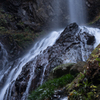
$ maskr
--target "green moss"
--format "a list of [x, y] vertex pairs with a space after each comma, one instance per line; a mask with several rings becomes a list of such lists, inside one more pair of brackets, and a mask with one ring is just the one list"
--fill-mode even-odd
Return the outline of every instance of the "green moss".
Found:
[[0, 27], [0, 31], [5, 31], [8, 30], [4, 27]]
[[92, 83], [92, 86], [90, 81], [89, 83], [87, 79], [86, 81], [84, 81], [80, 83], [79, 82], [77, 86], [75, 90], [74, 88], [74, 90], [70, 92], [69, 99], [70, 100], [81, 100], [79, 99], [84, 100], [98, 100], [97, 86], [93, 85]]
[[20, 20], [17, 24], [17, 25], [24, 26], [24, 23], [21, 21]]
[[67, 90], [69, 93], [69, 100], [81, 100], [79, 99], [84, 100], [99, 100], [100, 96], [100, 84], [99, 86], [100, 80], [100, 44], [99, 44], [92, 53], [87, 61], [86, 65], [85, 66], [85, 71], [84, 69], [83, 73], [79, 74], [71, 83], [67, 85]]
[[[66, 88], [69, 93], [71, 91], [75, 88], [73, 87], [77, 87], [78, 86], [80, 81], [82, 81], [85, 76], [84, 74], [86, 74], [81, 72], [77, 75], [77, 76], [71, 83], [66, 85]], [[84, 72], [85, 72], [85, 71], [84, 70]]]
[[28, 99], [31, 100], [43, 100], [49, 98], [51, 98], [54, 93], [54, 90], [60, 88], [64, 86], [68, 83], [72, 81], [74, 77], [70, 74], [68, 74], [66, 75], [56, 79], [51, 80], [45, 83], [41, 86], [39, 87], [34, 91], [30, 94]]
[[54, 68], [53, 71], [57, 70], [57, 69], [70, 67], [74, 65], [74, 63], [68, 63], [66, 64], [62, 64]]

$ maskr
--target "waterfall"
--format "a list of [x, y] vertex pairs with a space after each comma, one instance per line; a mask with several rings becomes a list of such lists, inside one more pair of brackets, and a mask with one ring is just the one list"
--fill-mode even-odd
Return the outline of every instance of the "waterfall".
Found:
[[[21, 99], [17, 99], [20, 100], [26, 100], [28, 96], [30, 88], [31, 88], [31, 83], [36, 76], [35, 77], [36, 65], [37, 61], [35, 60], [38, 60], [38, 56], [44, 52], [45, 50], [46, 49], [50, 47], [48, 46], [53, 46], [58, 38], [60, 37], [60, 33], [62, 32], [62, 30], [60, 31], [54, 31], [52, 32], [47, 36], [40, 41], [37, 42], [33, 47], [25, 56], [14, 61], [8, 63], [8, 55], [6, 50], [2, 44], [0, 42], [0, 100], [16, 100], [12, 98], [11, 95], [14, 88], [15, 83], [17, 79], [20, 75], [23, 69], [23, 67], [27, 66], [30, 62], [32, 67], [31, 70], [31, 71], [29, 75], [27, 85], [25, 91], [22, 95]], [[82, 6], [84, 6], [84, 0], [68, 0], [69, 8], [70, 22], [75, 22], [79, 24], [84, 24], [86, 22], [86, 18], [84, 17], [86, 12], [85, 11]], [[93, 46], [94, 46], [94, 49], [100, 42], [100, 29], [95, 28], [91, 28], [83, 26], [80, 26], [79, 29], [79, 31], [81, 31], [78, 35], [84, 34], [84, 32], [91, 34], [89, 35], [94, 35], [95, 37], [96, 42], [95, 43]], [[87, 41], [84, 41], [84, 39], [82, 36], [81, 39], [85, 43], [81, 43], [81, 45], [82, 61], [86, 61], [91, 53], [91, 51], [85, 51], [90, 47], [89, 45], [85, 45]], [[47, 69], [48, 66], [46, 65], [49, 63], [47, 59], [46, 61], [44, 58], [44, 62], [43, 64], [40, 60], [42, 66], [44, 64], [42, 73], [40, 77], [41, 79], [39, 84], [42, 85], [44, 81], [45, 73]], [[67, 52], [65, 57], [70, 53], [71, 56], [70, 55], [67, 61], [66, 61], [67, 63], [71, 61], [74, 62], [76, 62], [76, 59], [77, 55], [73, 56], [71, 53], [73, 53], [75, 55], [75, 52], [78, 54], [80, 52], [75, 51], [72, 51], [76, 49], [69, 49], [71, 52]], [[58, 9], [59, 3], [59, 1], [56, 9], [59, 14], [57, 16], [60, 14]], [[65, 100], [68, 98], [66, 97], [62, 98], [61, 99], [61, 100]], [[59, 17], [57, 20], [59, 21]], [[17, 93], [13, 94], [16, 95], [16, 94]], [[27, 70], [29, 69], [24, 69]], [[23, 83], [24, 85], [24, 80]], [[58, 49], [57, 47], [56, 49]]]
[[[0, 54], [2, 50], [3, 51], [4, 63], [3, 61], [4, 65], [3, 63], [4, 66], [9, 66], [5, 69], [1, 69], [3, 70], [3, 74], [1, 70], [0, 75], [1, 73], [0, 80], [0, 100], [12, 100], [11, 96], [12, 90], [13, 90], [16, 79], [17, 79], [21, 72], [23, 67], [29, 63], [31, 63], [32, 59], [34, 62], [32, 62], [32, 67], [29, 80], [25, 91], [23, 94], [22, 98], [17, 100], [26, 100], [28, 95], [32, 79], [35, 77], [35, 72], [34, 72], [36, 69], [36, 60], [33, 60], [35, 58], [36, 59], [38, 58], [35, 56], [39, 56], [38, 55], [43, 53], [45, 49], [49, 46], [52, 46], [56, 41], [59, 38], [61, 31], [55, 31], [53, 32], [49, 35], [44, 38], [40, 41], [37, 42], [33, 47], [24, 57], [20, 58], [16, 61], [9, 63], [11, 64], [5, 64], [8, 63], [7, 57], [8, 57], [7, 51], [4, 48], [2, 44], [0, 44], [1, 45], [1, 49]], [[100, 29], [95, 28], [91, 28], [84, 26], [80, 26], [79, 28], [79, 32], [76, 34], [80, 35], [85, 33], [89, 33], [90, 35], [94, 35], [96, 40], [96, 41], [94, 45], [94, 49], [100, 42]], [[86, 41], [80, 46], [83, 47], [81, 51], [82, 51], [82, 53], [83, 61], [87, 59], [88, 59], [88, 57], [91, 53], [91, 51], [87, 51], [86, 52], [87, 48], [90, 48], [89, 44], [87, 47], [86, 42]], [[47, 60], [43, 61], [47, 64], [44, 65], [43, 72], [41, 75], [41, 80], [39, 84], [42, 84], [43, 83], [45, 74], [44, 75], [48, 62]], [[69, 56], [70, 60], [73, 60], [73, 58]], [[67, 96], [66, 98], [62, 98], [61, 100], [66, 100]], [[83, 36], [81, 40], [84, 39]], [[87, 54], [87, 58], [86, 56]], [[77, 55], [76, 56], [77, 58]]]
[[[29, 53], [24, 56], [25, 57], [20, 58], [17, 60], [17, 64], [15, 63], [16, 61], [14, 61], [10, 66], [9, 64], [8, 69], [6, 69], [5, 68], [4, 73], [0, 72], [0, 82], [1, 84], [3, 85], [0, 85], [0, 100], [11, 100], [10, 94], [11, 94], [10, 92], [12, 88], [11, 88], [14, 82], [20, 73], [21, 73], [22, 69], [23, 66], [34, 58], [45, 50], [48, 46], [52, 46], [55, 42], [56, 40], [59, 36], [61, 32], [62, 31], [58, 32], [54, 31], [49, 35], [45, 37], [45, 38], [40, 41], [37, 42], [29, 52]], [[33, 67], [32, 74], [29, 80], [28, 85], [26, 91], [23, 96], [23, 99], [21, 100], [25, 100], [26, 96], [28, 93], [29, 87], [31, 82], [31, 78], [34, 77], [34, 71], [35, 69], [33, 65]], [[7, 54], [5, 49], [4, 49], [2, 44], [0, 44], [1, 45], [1, 49], [3, 49], [4, 56], [2, 57], [6, 58], [2, 60], [5, 62], [3, 62], [3, 66], [7, 61]], [[2, 81], [2, 79], [3, 81], [4, 79], [3, 84], [1, 83]], [[0, 53], [1, 55], [1, 50]], [[6, 81], [5, 79], [6, 76]], [[44, 74], [43, 75], [44, 77]], [[42, 85], [42, 82], [41, 83]]]
[[70, 21], [68, 22], [72, 23], [75, 22], [80, 25], [81, 24], [87, 23], [86, 22], [86, 18], [85, 14], [86, 16], [85, 4], [85, 0], [68, 0], [68, 8], [69, 6], [68, 10], [69, 8], [69, 13]]

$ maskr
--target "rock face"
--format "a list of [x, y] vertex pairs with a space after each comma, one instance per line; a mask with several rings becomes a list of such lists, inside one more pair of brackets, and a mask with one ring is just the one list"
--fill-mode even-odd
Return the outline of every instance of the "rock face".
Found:
[[[46, 1], [48, 0], [3, 0], [5, 1], [1, 2], [3, 7], [4, 10], [5, 8], [5, 11], [11, 13], [9, 14], [13, 15], [13, 18], [11, 22], [10, 21], [10, 26], [14, 29], [18, 29], [23, 28], [27, 26], [36, 31], [39, 31], [44, 25], [44, 27], [48, 27], [52, 25], [54, 26], [52, 27], [59, 27], [57, 26], [58, 24], [58, 17], [59, 19], [59, 25], [61, 26], [65, 26], [68, 20], [67, 8], [66, 3], [67, 5], [66, 0], [64, 0], [62, 3], [62, 0], [59, 0], [59, 3], [58, 0], [52, 1], [53, 0]], [[21, 22], [22, 24], [23, 22], [24, 26], [20, 25]], [[59, 6], [60, 5], [62, 6]]]
[[[29, 62], [24, 66], [23, 67], [21, 74], [18, 77], [15, 82], [12, 83], [10, 87], [7, 91], [9, 92], [10, 90], [10, 94], [8, 95], [6, 95], [6, 99], [3, 100], [23, 100], [23, 99], [26, 100], [27, 96], [28, 93], [33, 90], [41, 84], [47, 79], [47, 77], [51, 71], [52, 69], [61, 64], [71, 62], [76, 62], [85, 60], [83, 59], [82, 58], [82, 48], [85, 53], [86, 49], [89, 51], [89, 52], [93, 50], [93, 44], [95, 41], [95, 39], [94, 38], [90, 45], [90, 43], [88, 44], [87, 41], [92, 40], [89, 38], [94, 37], [86, 33], [81, 33], [81, 31], [76, 23], [75, 23], [68, 25], [65, 29], [61, 34], [59, 38], [56, 42], [52, 47], [48, 47], [43, 53], [40, 53], [40, 55], [36, 56], [33, 60]], [[87, 46], [84, 45], [88, 45], [88, 49]], [[88, 54], [89, 56], [89, 53]], [[9, 98], [10, 96], [10, 99]]]
[[94, 19], [98, 14], [99, 16], [100, 8], [100, 0], [86, 0], [86, 3], [88, 11], [88, 20], [90, 21]]
[[[23, 30], [27, 27], [35, 31], [41, 31], [41, 29], [46, 28], [50, 29], [48, 28], [53, 27], [53, 28], [58, 27], [64, 27], [70, 22], [67, 20], [71, 19], [67, 16], [69, 16], [69, 9], [67, 4], [67, 0], [53, 0], [55, 1], [49, 0], [50, 1], [44, 0], [3, 0], [5, 1], [0, 1], [2, 6], [4, 10], [3, 12], [1, 11], [4, 14], [10, 14], [7, 16], [12, 18], [5, 18], [6, 20], [6, 27], [9, 29], [19, 30]], [[87, 0], [85, 1], [87, 6], [88, 20], [89, 21], [93, 20], [99, 13], [100, 9], [100, 1], [98, 0]]]
[[3, 47], [7, 50], [8, 54], [8, 58], [9, 60], [13, 60], [17, 58], [18, 58], [18, 57], [21, 53], [21, 49], [14, 40], [12, 36], [10, 35], [1, 35], [0, 38], [0, 42], [5, 46]]

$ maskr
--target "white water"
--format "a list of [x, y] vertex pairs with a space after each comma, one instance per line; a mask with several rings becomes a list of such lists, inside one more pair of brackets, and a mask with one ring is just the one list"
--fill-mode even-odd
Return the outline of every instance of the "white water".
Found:
[[[95, 40], [94, 48], [98, 46], [99, 43], [100, 45], [100, 29], [96, 28], [92, 28], [84, 26], [80, 26], [81, 32], [82, 33], [86, 32], [90, 34], [95, 36], [96, 42]], [[85, 53], [83, 49], [82, 52], [82, 57], [84, 62], [87, 58], [88, 60], [89, 54], [86, 54], [86, 51]], [[72, 56], [71, 58], [72, 59], [68, 58], [70, 60], [65, 61], [68, 63], [72, 62], [70, 61], [74, 62], [75, 60], [74, 61], [75, 57], [73, 60]], [[59, 100], [68, 100], [68, 98], [66, 97], [62, 98]], [[90, 52], [89, 52], [90, 54], [92, 53]], [[85, 56], [88, 55], [87, 57]], [[89, 46], [88, 45], [88, 47], [89, 47]], [[86, 46], [86, 48], [87, 48], [87, 47]], [[75, 54], [75, 51], [74, 52]]]
[[68, 100], [68, 97], [63, 97], [65, 98], [61, 98], [60, 100]]
[[[34, 46], [29, 52], [29, 53], [24, 56], [25, 57], [18, 59], [20, 60], [17, 65], [13, 68], [11, 67], [13, 66], [8, 66], [10, 67], [6, 70], [4, 72], [0, 77], [0, 80], [7, 74], [8, 77], [6, 79], [8, 80], [6, 80], [4, 84], [3, 82], [4, 85], [0, 91], [0, 100], [3, 100], [5, 93], [10, 95], [9, 92], [10, 91], [6, 91], [7, 89], [14, 80], [16, 80], [16, 79], [21, 72], [22, 68], [26, 63], [30, 61], [39, 54], [43, 52], [43, 50], [45, 50], [48, 46], [52, 46], [55, 42], [56, 40], [59, 36], [61, 32], [62, 31], [57, 32], [55, 31], [53, 32], [49, 35], [45, 37], [45, 38], [40, 41], [37, 42]], [[94, 28], [92, 28], [81, 26], [80, 25], [81, 33], [86, 32], [95, 36], [96, 40], [95, 44], [94, 45], [94, 49], [100, 42], [100, 29]], [[33, 69], [31, 74], [30, 74], [31, 76], [28, 83], [25, 93], [23, 95], [22, 100], [25, 100], [28, 95], [29, 90], [32, 79], [34, 76], [34, 72], [35, 68], [33, 64]], [[41, 77], [41, 83], [39, 84], [42, 84], [44, 79], [42, 78], [44, 78], [44, 74], [46, 69], [46, 67], [44, 67], [42, 77], [41, 75], [42, 79]], [[3, 58], [7, 57], [7, 53], [5, 49], [4, 49], [2, 44], [1, 43], [2, 49], [3, 47], [5, 53], [5, 57]], [[84, 56], [84, 52], [83, 50], [82, 53], [83, 58]], [[60, 99], [63, 100], [67, 100], [67, 98], [63, 98], [65, 99]], [[5, 100], [7, 100], [7, 98], [5, 95]], [[1, 71], [0, 73], [2, 73], [2, 69]], [[85, 55], [89, 55], [87, 54], [85, 54]], [[82, 59], [84, 60], [86, 58]], [[7, 61], [7, 59], [4, 60]]]
[[85, 0], [68, 0], [69, 13], [70, 21], [69, 22], [71, 23], [75, 22], [80, 25], [80, 24], [84, 24], [86, 21], [86, 17], [85, 19], [86, 14], [85, 5]]
[[[1, 76], [0, 75], [0, 80], [4, 74], [5, 75], [7, 72], [8, 75], [6, 76], [8, 76], [6, 81], [5, 82], [4, 84], [3, 82], [4, 85], [0, 91], [0, 100], [3, 100], [5, 94], [7, 89], [14, 80], [16, 80], [16, 79], [21, 72], [22, 68], [26, 63], [30, 61], [39, 54], [43, 52], [48, 46], [52, 46], [55, 42], [56, 40], [59, 36], [61, 32], [62, 31], [56, 32], [58, 31], [54, 31], [49, 35], [45, 37], [45, 38], [40, 41], [37, 42], [34, 46], [29, 52], [30, 53], [26, 54], [23, 58], [20, 58], [18, 64], [17, 63], [16, 67], [14, 67], [11, 71], [11, 66], [9, 66], [9, 67], [5, 73]], [[31, 81], [31, 78], [30, 78], [29, 82], [27, 83], [29, 83], [26, 90], [26, 93], [24, 93], [25, 96], [28, 92]], [[32, 77], [34, 76], [34, 72], [35, 68], [33, 66], [33, 73], [31, 77]], [[24, 100], [24, 96], [23, 95], [23, 100]], [[6, 100], [7, 100], [6, 96], [5, 99]], [[9, 70], [9, 74], [8, 72]]]
[[97, 28], [93, 28], [84, 26], [80, 26], [80, 27], [82, 30], [82, 32], [86, 32], [95, 36], [96, 42], [94, 45], [94, 48], [97, 47], [100, 42], [100, 29]]
[[[20, 58], [20, 60], [17, 66], [11, 69], [11, 66], [9, 66], [9, 67], [1, 77], [0, 75], [0, 79], [2, 79], [2, 77], [6, 74], [8, 74], [7, 80], [5, 81], [4, 85], [0, 91], [0, 100], [3, 100], [4, 96], [4, 94], [5, 94], [7, 89], [14, 80], [16, 80], [16, 79], [21, 72], [22, 68], [26, 63], [30, 61], [39, 54], [43, 52], [43, 50], [45, 50], [48, 46], [52, 46], [55, 42], [56, 40], [59, 36], [61, 32], [62, 31], [57, 32], [55, 31], [53, 32], [49, 35], [40, 41], [39, 43], [39, 40], [29, 52], [30, 53], [26, 54], [23, 58]], [[80, 27], [82, 33], [84, 32], [88, 32], [90, 34], [94, 35], [96, 39], [96, 41], [94, 45], [94, 49], [100, 42], [100, 29], [94, 28], [92, 28], [81, 26]], [[32, 73], [28, 83], [26, 91], [23, 95], [23, 96], [22, 100], [25, 100], [28, 95], [28, 92], [30, 87], [31, 81], [34, 76], [34, 73], [35, 67], [33, 67]], [[41, 83], [42, 85], [43, 81], [44, 73], [46, 69], [46, 67], [44, 67], [42, 76]], [[63, 100], [67, 100], [67, 98], [62, 98], [64, 99], [60, 99]], [[84, 51], [82, 51], [83, 56], [84, 58]], [[7, 100], [7, 97], [5, 96], [5, 100]], [[9, 93], [8, 90], [7, 93]]]
[[[11, 92], [7, 91], [6, 93], [7, 87], [8, 89], [11, 84], [11, 83], [15, 84], [13, 83], [21, 72], [22, 71], [22, 67], [27, 63], [30, 61], [39, 54], [43, 52], [43, 50], [45, 50], [48, 46], [52, 46], [55, 42], [56, 40], [59, 36], [61, 32], [62, 31], [58, 32], [55, 31], [53, 32], [49, 35], [40, 41], [37, 42], [34, 46], [29, 52], [30, 53], [26, 54], [23, 58], [20, 58], [18, 63], [13, 69], [13, 66], [8, 66], [10, 67], [6, 70], [4, 70], [4, 69], [0, 71], [0, 80], [6, 75], [8, 76], [7, 79], [4, 84], [1, 90], [0, 91], [0, 100], [3, 100], [5, 93], [9, 94], [10, 95], [9, 93]], [[79, 3], [80, 4], [82, 8], [81, 9], [84, 10], [82, 6], [84, 5], [84, 0], [69, 0], [70, 20], [70, 22], [77, 22], [78, 24], [82, 24], [84, 23], [86, 19], [85, 18], [85, 12], [81, 12], [79, 15], [80, 10], [80, 8], [77, 3]], [[96, 41], [95, 46], [94, 44], [94, 49], [100, 42], [100, 30], [96, 28], [80, 27], [82, 30], [82, 32], [89, 32], [89, 34], [91, 34], [95, 35]], [[28, 93], [30, 86], [32, 78], [33, 76], [34, 78], [34, 73], [35, 67], [33, 67], [32, 73], [28, 83], [27, 88], [24, 94], [23, 93], [23, 97], [22, 100], [25, 100], [26, 96], [27, 94], [28, 96]], [[2, 44], [0, 44], [3, 49], [5, 53], [4, 58], [5, 59], [3, 65], [3, 67], [5, 67], [7, 60], [7, 53]], [[45, 73], [46, 67], [44, 67], [43, 73], [42, 75], [41, 84], [43, 83], [44, 71]], [[83, 62], [85, 58], [86, 59], [85, 57], [84, 59], [84, 55], [88, 55], [89, 54], [84, 54], [84, 52], [82, 49], [82, 54], [83, 60]], [[67, 97], [63, 98], [60, 100], [67, 100]], [[73, 60], [74, 59], [76, 58], [71, 58], [72, 62]], [[5, 95], [5, 100], [7, 100], [7, 98]], [[71, 60], [67, 61], [70, 62], [70, 61]], [[10, 100], [10, 98], [8, 99]]]
[[[75, 36], [80, 38], [80, 46], [79, 48], [77, 44], [76, 47], [76, 49], [73, 48], [73, 47], [67, 50], [66, 54], [64, 56], [63, 54], [61, 58], [63, 61], [63, 63], [77, 63], [79, 61], [85, 61], [89, 58], [89, 54], [90, 55], [92, 50], [100, 43], [100, 29], [96, 28], [91, 28], [84, 26], [80, 26], [79, 29], [79, 31], [77, 32]], [[87, 33], [93, 36], [95, 36], [95, 40], [96, 40], [94, 44], [92, 45], [93, 44], [89, 45], [87, 44], [87, 40], [85, 34], [86, 33]]]

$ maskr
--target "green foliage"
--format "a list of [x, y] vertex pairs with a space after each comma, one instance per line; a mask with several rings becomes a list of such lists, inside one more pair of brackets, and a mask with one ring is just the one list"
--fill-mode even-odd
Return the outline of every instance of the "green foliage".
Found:
[[97, 96], [96, 92], [97, 90], [97, 86], [91, 85], [90, 81], [89, 83], [88, 80], [84, 81], [83, 82], [78, 84], [77, 87], [78, 85], [77, 89], [76, 89], [71, 92], [70, 93], [69, 97], [71, 98], [68, 100], [81, 100], [79, 99], [84, 100], [95, 100], [95, 99]]
[[96, 60], [98, 61], [99, 67], [100, 65], [100, 58], [96, 58]]
[[0, 31], [5, 31], [8, 30], [4, 27], [0, 27]]
[[41, 86], [39, 87], [34, 91], [30, 94], [28, 99], [31, 100], [43, 100], [48, 98], [52, 98], [50, 97], [54, 94], [54, 90], [60, 88], [64, 86], [68, 83], [72, 81], [74, 77], [70, 74], [68, 74], [66, 75], [56, 79], [51, 80], [45, 83]]
[[[84, 73], [80, 72], [80, 77], [78, 79], [79, 81], [83, 79], [85, 77]], [[84, 69], [84, 71], [85, 71], [85, 70]]]
[[27, 48], [32, 42], [33, 40], [34, 42], [34, 38], [36, 38], [35, 34], [34, 33], [32, 34], [33, 33], [21, 32], [17, 32], [13, 34], [10, 35], [12, 35], [14, 39], [20, 47], [25, 48]]

